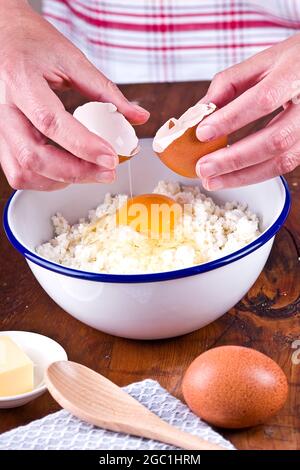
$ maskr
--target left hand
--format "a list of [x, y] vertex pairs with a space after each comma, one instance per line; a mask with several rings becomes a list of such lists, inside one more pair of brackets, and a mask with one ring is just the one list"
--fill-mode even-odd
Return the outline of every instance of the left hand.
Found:
[[126, 99], [117, 86], [90, 63], [83, 53], [49, 23], [34, 11], [25, 0], [0, 0], [0, 163], [9, 183], [15, 189], [29, 189], [47, 191], [59, 189], [71, 183], [109, 183], [114, 180], [118, 157], [111, 144], [86, 128], [66, 110], [54, 90], [75, 89], [89, 100], [113, 103], [126, 118], [134, 124], [143, 124], [149, 117], [149, 113]]
[[196, 170], [206, 189], [211, 190], [241, 186], [259, 182], [294, 170], [300, 163], [300, 109], [298, 96], [300, 89], [300, 64], [298, 60], [300, 53], [300, 33], [216, 75], [212, 82], [206, 95], [201, 101], [215, 103], [219, 109], [200, 123], [197, 129], [197, 138], [202, 141], [208, 141], [223, 135], [227, 135], [260, 118], [282, 107], [283, 109], [265, 128], [235, 143], [229, 147], [219, 150], [201, 158], [197, 164]]

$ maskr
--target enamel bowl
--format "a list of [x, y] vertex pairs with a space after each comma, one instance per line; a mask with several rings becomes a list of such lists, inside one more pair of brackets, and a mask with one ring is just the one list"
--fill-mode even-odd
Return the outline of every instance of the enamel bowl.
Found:
[[[35, 247], [51, 238], [53, 233], [50, 218], [57, 211], [63, 213], [70, 222], [74, 223], [81, 217], [85, 217], [90, 209], [98, 205], [106, 192], [119, 193], [128, 193], [128, 162], [119, 166], [117, 181], [112, 185], [74, 185], [57, 192], [16, 191], [7, 205], [4, 216], [4, 225], [7, 235], [13, 246], [25, 256], [29, 266], [37, 280], [52, 299], [66, 311], [86, 324], [108, 333], [129, 338], [152, 339], [171, 337], [184, 334], [198, 329], [220, 317], [232, 307], [246, 294], [261, 272], [269, 255], [275, 236], [287, 217], [290, 205], [290, 197], [286, 181], [279, 177], [266, 182], [237, 189], [224, 190], [210, 193], [217, 203], [233, 200], [247, 203], [252, 211], [256, 212], [260, 218], [262, 235], [244, 248], [217, 260], [189, 268], [168, 272], [138, 275], [116, 275], [95, 273], [71, 269], [46, 260], [35, 253]], [[159, 180], [166, 179], [202, 186], [200, 181], [180, 177], [163, 165], [151, 150], [152, 139], [145, 139], [141, 142], [142, 152], [131, 161], [134, 194], [151, 192]]]

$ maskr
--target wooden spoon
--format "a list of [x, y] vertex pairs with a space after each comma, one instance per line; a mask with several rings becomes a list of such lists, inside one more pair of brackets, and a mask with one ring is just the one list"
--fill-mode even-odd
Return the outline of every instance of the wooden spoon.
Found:
[[45, 374], [45, 381], [49, 391], [55, 400], [64, 408], [82, 420], [108, 430], [129, 434], [159, 441], [178, 447], [191, 450], [226, 450], [226, 449], [180, 430], [166, 423], [111, 381], [87, 367], [70, 361], [59, 361], [50, 365]]

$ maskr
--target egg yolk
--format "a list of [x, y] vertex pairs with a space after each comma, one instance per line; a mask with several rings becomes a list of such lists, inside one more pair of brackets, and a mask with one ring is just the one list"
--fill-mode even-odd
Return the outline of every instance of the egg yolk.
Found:
[[116, 213], [116, 222], [117, 226], [123, 225], [127, 225], [136, 231], [144, 234], [152, 239], [171, 238], [175, 228], [182, 218], [182, 206], [171, 198], [160, 194], [142, 194], [129, 199]]

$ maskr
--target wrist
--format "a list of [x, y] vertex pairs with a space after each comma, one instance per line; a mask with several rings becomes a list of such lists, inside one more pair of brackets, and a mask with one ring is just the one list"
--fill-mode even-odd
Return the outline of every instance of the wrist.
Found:
[[0, 0], [0, 8], [2, 8], [2, 7], [7, 9], [8, 8], [18, 8], [25, 5], [29, 6], [28, 1], [26, 0]]
[[31, 7], [28, 2], [27, 0], [0, 0], [0, 21], [2, 18], [5, 22], [5, 18], [9, 15], [12, 14], [18, 16], [23, 9], [24, 8], [31, 9]]
[[30, 23], [28, 20], [34, 13], [33, 9], [29, 5], [27, 0], [0, 0], [0, 45], [1, 43], [0, 52], [0, 61], [2, 68], [4, 64], [4, 57], [11, 53], [10, 47], [14, 44], [17, 37], [21, 34], [26, 31]]

